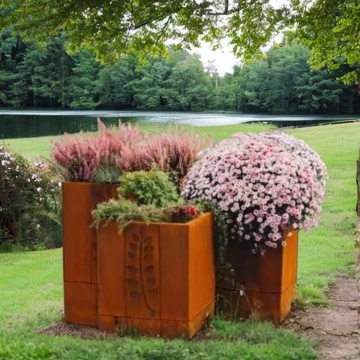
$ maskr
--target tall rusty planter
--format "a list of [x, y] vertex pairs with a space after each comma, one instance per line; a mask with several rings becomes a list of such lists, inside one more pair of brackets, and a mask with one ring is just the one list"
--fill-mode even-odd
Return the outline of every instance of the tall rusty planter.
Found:
[[62, 187], [63, 233], [63, 267], [64, 287], [65, 319], [68, 323], [72, 323], [84, 325], [97, 326], [97, 248], [96, 229], [91, 226], [93, 222], [91, 212], [95, 209], [97, 204], [108, 200], [117, 196], [116, 189], [118, 185], [93, 183], [71, 182], [63, 182]]
[[190, 338], [202, 327], [207, 317], [213, 315], [215, 298], [215, 276], [212, 231], [212, 218], [209, 212], [185, 224], [171, 223], [152, 223], [148, 225], [141, 222], [134, 222], [127, 226], [121, 235], [118, 234], [118, 223], [114, 222], [98, 229], [98, 329], [109, 331], [127, 331], [134, 329], [140, 334], [152, 336], [175, 337], [179, 336]]
[[291, 303], [294, 299], [296, 295], [297, 267], [298, 249], [298, 231], [294, 230], [285, 230], [283, 235], [287, 242], [286, 247], [267, 248], [264, 255], [253, 254], [251, 250], [251, 243], [247, 241], [235, 241], [229, 242], [226, 257], [226, 262], [231, 265], [234, 271], [234, 284], [229, 281], [224, 279], [217, 281], [217, 292], [219, 296], [219, 310], [226, 314], [242, 318], [248, 318], [252, 315], [256, 315], [262, 320], [270, 320], [277, 324], [281, 323], [291, 310]]

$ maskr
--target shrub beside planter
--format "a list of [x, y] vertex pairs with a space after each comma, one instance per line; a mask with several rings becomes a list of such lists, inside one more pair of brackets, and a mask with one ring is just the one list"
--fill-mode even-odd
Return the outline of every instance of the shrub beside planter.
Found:
[[97, 246], [96, 229], [91, 226], [93, 222], [91, 211], [95, 209], [97, 204], [108, 200], [117, 196], [117, 185], [98, 183], [72, 182], [62, 182], [63, 234], [63, 266], [64, 286], [65, 318], [66, 322], [83, 325], [97, 326]]
[[100, 226], [97, 233], [98, 247], [98, 329], [108, 331], [135, 331], [141, 335], [191, 338], [204, 324], [207, 318], [214, 314], [215, 290], [215, 277], [212, 228], [212, 218], [210, 213], [206, 213], [187, 223], [153, 223], [133, 222], [125, 228], [120, 236], [117, 222], [111, 222], [106, 226]]
[[225, 261], [231, 265], [234, 271], [233, 276], [235, 284], [225, 279], [217, 282], [217, 292], [219, 296], [219, 303], [218, 310], [224, 314], [241, 318], [248, 318], [252, 315], [262, 320], [270, 320], [278, 324], [284, 320], [291, 310], [291, 304], [296, 295], [296, 290], [298, 255], [298, 230], [285, 230], [282, 237], [286, 239], [287, 245], [274, 248], [267, 248], [264, 255], [252, 253], [252, 245], [250, 241], [230, 241], [228, 245]]

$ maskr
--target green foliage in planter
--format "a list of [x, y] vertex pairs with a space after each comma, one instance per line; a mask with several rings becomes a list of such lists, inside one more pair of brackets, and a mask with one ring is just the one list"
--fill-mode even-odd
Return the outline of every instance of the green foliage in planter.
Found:
[[120, 196], [133, 199], [137, 202], [138, 205], [147, 205], [152, 204], [158, 207], [162, 207], [166, 206], [170, 203], [175, 203], [179, 202], [180, 198], [177, 192], [177, 188], [175, 186], [169, 179], [168, 175], [154, 168], [150, 171], [136, 171], [123, 174], [120, 179], [120, 186], [118, 190]]
[[132, 221], [142, 221], [147, 223], [154, 222], [164, 222], [168, 221], [169, 216], [163, 212], [163, 209], [157, 207], [152, 204], [144, 205], [139, 205], [135, 202], [124, 198], [120, 196], [118, 199], [112, 199], [107, 202], [98, 205], [96, 211], [95, 209], [92, 213], [94, 220], [94, 224], [97, 228], [103, 221], [107, 222], [114, 221], [119, 223], [119, 232], [121, 233], [126, 226]]
[[120, 179], [120, 185], [118, 189], [119, 196], [118, 199], [112, 199], [107, 202], [98, 205], [96, 210], [93, 211], [94, 225], [97, 227], [103, 222], [115, 221], [119, 223], [120, 232], [132, 221], [142, 221], [147, 223], [154, 222], [172, 222], [176, 223], [189, 221], [197, 217], [200, 213], [199, 208], [190, 203], [186, 203], [181, 199], [176, 187], [169, 179], [167, 174], [154, 168], [150, 171], [140, 171], [125, 173]]
[[140, 205], [133, 201], [120, 196], [118, 199], [111, 199], [107, 202], [101, 203], [97, 207], [92, 213], [94, 220], [94, 226], [98, 228], [101, 223], [105, 222], [105, 224], [111, 221], [119, 222], [119, 233], [121, 233], [128, 224], [133, 221], [141, 221], [148, 224], [151, 222], [161, 222], [182, 223], [190, 221], [194, 219], [202, 213], [202, 206], [188, 203], [176, 204], [169, 205], [166, 207], [158, 207], [153, 204]]

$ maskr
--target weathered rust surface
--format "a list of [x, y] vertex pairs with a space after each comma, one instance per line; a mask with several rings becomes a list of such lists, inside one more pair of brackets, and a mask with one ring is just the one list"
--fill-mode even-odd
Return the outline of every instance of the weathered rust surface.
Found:
[[97, 322], [97, 284], [74, 282], [64, 281], [64, 298], [65, 320], [69, 323], [81, 325], [96, 326]]
[[[97, 204], [108, 200], [117, 196], [116, 185], [74, 182], [64, 182], [62, 185], [62, 205], [63, 227], [63, 265], [65, 308], [65, 320], [69, 322], [96, 326], [97, 323], [91, 311], [87, 319], [83, 312], [88, 308], [88, 301], [92, 304], [96, 302], [96, 298], [90, 298], [97, 292], [91, 292], [92, 295], [88, 291], [84, 297], [81, 290], [87, 286], [84, 284], [97, 284], [97, 250], [96, 229], [91, 226], [93, 222], [91, 212], [96, 208]], [[79, 316], [79, 321], [76, 321], [75, 311], [80, 311]], [[71, 283], [71, 287], [65, 284]], [[79, 284], [77, 289], [75, 284]], [[78, 299], [74, 299], [77, 295]]]
[[287, 244], [285, 247], [271, 248], [266, 249], [265, 255], [252, 254], [250, 242], [245, 241], [239, 242], [234, 241], [229, 244], [226, 257], [226, 261], [231, 265], [234, 271], [234, 275], [235, 285], [228, 281], [222, 280], [217, 282], [217, 292], [219, 296], [219, 306], [221, 311], [228, 315], [244, 318], [255, 316], [261, 319], [271, 320], [275, 323], [281, 323], [291, 310], [291, 303], [294, 299], [296, 295], [297, 267], [298, 249], [298, 231], [293, 230], [291, 231], [284, 231], [284, 236], [287, 240]]
[[186, 224], [160, 223], [147, 224], [138, 222], [130, 224], [120, 236], [118, 232], [118, 223], [110, 223], [98, 231], [98, 301], [99, 329], [109, 331], [131, 331], [134, 327], [139, 334], [168, 337], [184, 336], [190, 338], [202, 327], [207, 317], [214, 315], [215, 277], [211, 214], [205, 214]]

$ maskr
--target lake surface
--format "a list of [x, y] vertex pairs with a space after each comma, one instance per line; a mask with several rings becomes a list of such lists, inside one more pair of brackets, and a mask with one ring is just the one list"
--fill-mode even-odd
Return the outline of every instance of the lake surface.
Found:
[[259, 122], [274, 123], [280, 126], [287, 126], [312, 125], [318, 123], [323, 123], [354, 120], [359, 119], [360, 116], [315, 116], [271, 115], [241, 114], [243, 113], [198, 113], [176, 112], [152, 112], [130, 111], [77, 111], [35, 110], [0, 110], [0, 139], [57, 135], [65, 133], [75, 133], [81, 130], [86, 131], [95, 131], [97, 128], [97, 118], [99, 118], [107, 125], [117, 125], [119, 120], [123, 122], [175, 123], [197, 126], [215, 126], [237, 124], [247, 122]]

